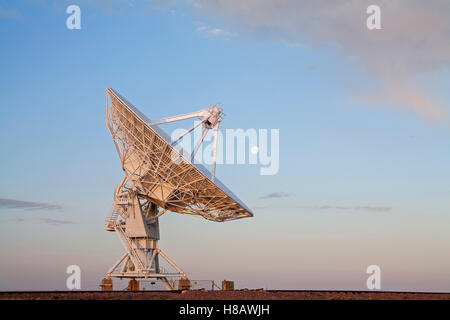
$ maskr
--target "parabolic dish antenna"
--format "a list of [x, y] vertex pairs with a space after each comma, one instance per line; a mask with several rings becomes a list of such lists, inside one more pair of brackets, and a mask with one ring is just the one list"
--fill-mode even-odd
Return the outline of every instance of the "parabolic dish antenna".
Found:
[[[117, 232], [126, 251], [118, 261], [107, 271], [106, 280], [111, 277], [128, 278], [159, 278], [169, 290], [174, 289], [174, 282], [169, 281], [167, 277], [180, 277], [187, 279], [185, 273], [170, 260], [158, 247], [158, 240], [160, 239], [158, 218], [167, 211], [183, 214], [220, 222], [254, 216], [251, 210], [221, 182], [215, 178], [215, 163], [218, 127], [223, 118], [222, 110], [217, 106], [211, 106], [199, 111], [152, 122], [141, 112], [113, 89], [107, 88], [107, 113], [106, 122], [115, 144], [125, 174], [120, 184], [115, 187], [113, 206], [105, 225], [105, 230]], [[212, 173], [203, 166], [192, 161], [209, 129], [214, 129], [214, 141]], [[200, 121], [174, 141], [157, 125], [197, 117]], [[183, 137], [202, 124], [202, 134], [191, 155], [191, 159], [185, 158], [183, 149], [174, 147]], [[159, 267], [159, 255], [176, 271], [168, 272]]]

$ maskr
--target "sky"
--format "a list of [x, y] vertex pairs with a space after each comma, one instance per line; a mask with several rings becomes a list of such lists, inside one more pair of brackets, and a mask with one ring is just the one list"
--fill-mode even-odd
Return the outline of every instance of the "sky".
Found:
[[[105, 122], [106, 87], [114, 88], [152, 120], [198, 110], [213, 103], [222, 103], [226, 117], [220, 129], [279, 129], [279, 171], [273, 175], [260, 175], [261, 164], [219, 164], [215, 173], [255, 214], [254, 218], [218, 223], [168, 212], [160, 218], [161, 237], [160, 248], [193, 279], [234, 280], [237, 288], [366, 290], [367, 266], [380, 266], [382, 290], [450, 292], [450, 84], [450, 2], [437, 0], [345, 1], [194, 0], [188, 1], [95, 1], [0, 1], [0, 262], [0, 290], [65, 290], [67, 265], [80, 265], [82, 289], [97, 289], [107, 270], [124, 251], [116, 234], [104, 231], [104, 222], [111, 207], [114, 188], [123, 177], [120, 162]], [[367, 30], [367, 5], [376, 3], [381, 9], [381, 30]], [[66, 8], [73, 3], [81, 8], [81, 30], [66, 28]]]

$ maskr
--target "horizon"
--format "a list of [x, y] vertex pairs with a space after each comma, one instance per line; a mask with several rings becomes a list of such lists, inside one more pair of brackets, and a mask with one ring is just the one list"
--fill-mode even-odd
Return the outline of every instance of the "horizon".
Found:
[[[192, 280], [234, 280], [237, 288], [341, 290], [367, 290], [368, 266], [375, 265], [381, 268], [381, 291], [450, 292], [450, 128], [449, 123], [450, 79], [450, 3], [439, 0], [424, 3], [418, 0], [336, 2], [306, 5], [305, 1], [286, 1], [278, 7], [270, 1], [153, 1], [0, 1], [0, 61], [2, 98], [0, 116], [1, 158], [0, 211], [2, 240], [0, 246], [0, 290], [66, 290], [67, 267], [74, 264], [81, 268], [81, 290], [94, 290], [124, 250], [116, 234], [103, 230], [112, 205], [114, 188], [124, 176], [120, 161], [106, 123], [106, 88], [113, 88], [151, 120], [189, 113], [220, 103], [226, 116], [220, 125], [216, 177], [254, 212], [254, 218], [218, 223], [169, 212], [160, 217], [161, 247]], [[378, 4], [381, 8], [382, 30], [367, 30], [367, 5]], [[195, 124], [192, 120], [158, 126], [173, 138]], [[76, 4], [81, 10], [81, 29], [69, 29], [67, 7]], [[204, 138], [209, 147], [202, 149], [195, 158], [210, 171], [212, 132]], [[243, 147], [226, 133], [250, 134]], [[196, 128], [194, 140], [182, 140], [189, 152], [201, 131]]]

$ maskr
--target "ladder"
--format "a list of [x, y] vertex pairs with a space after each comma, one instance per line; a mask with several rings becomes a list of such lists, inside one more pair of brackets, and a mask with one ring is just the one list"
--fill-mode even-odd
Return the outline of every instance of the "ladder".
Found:
[[115, 231], [115, 227], [119, 213], [116, 206], [114, 204], [113, 207], [112, 206], [111, 211], [107, 219], [106, 218], [105, 230], [110, 231]]

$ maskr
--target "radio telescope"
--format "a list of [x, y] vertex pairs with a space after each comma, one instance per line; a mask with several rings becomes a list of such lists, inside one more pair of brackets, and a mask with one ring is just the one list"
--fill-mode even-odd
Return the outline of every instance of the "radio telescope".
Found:
[[[155, 121], [151, 121], [135, 107], [113, 89], [107, 88], [106, 123], [113, 139], [124, 171], [124, 179], [115, 187], [112, 210], [106, 221], [105, 229], [117, 233], [125, 249], [124, 253], [107, 272], [105, 280], [111, 281], [111, 277], [138, 279], [152, 278], [161, 280], [169, 291], [174, 289], [174, 281], [168, 281], [173, 277], [187, 280], [186, 274], [170, 259], [163, 252], [158, 245], [160, 238], [158, 218], [168, 211], [220, 222], [254, 216], [251, 210], [223, 184], [215, 176], [216, 149], [219, 124], [223, 119], [222, 109], [215, 105], [199, 111]], [[193, 162], [194, 157], [209, 130], [214, 130], [213, 161], [211, 173], [203, 166]], [[158, 125], [197, 117], [200, 121], [175, 140], [171, 139]], [[174, 147], [177, 142], [201, 124], [203, 128], [202, 134], [189, 159], [184, 156], [183, 150]], [[159, 257], [165, 260], [175, 271], [171, 272], [163, 270], [159, 263]]]

